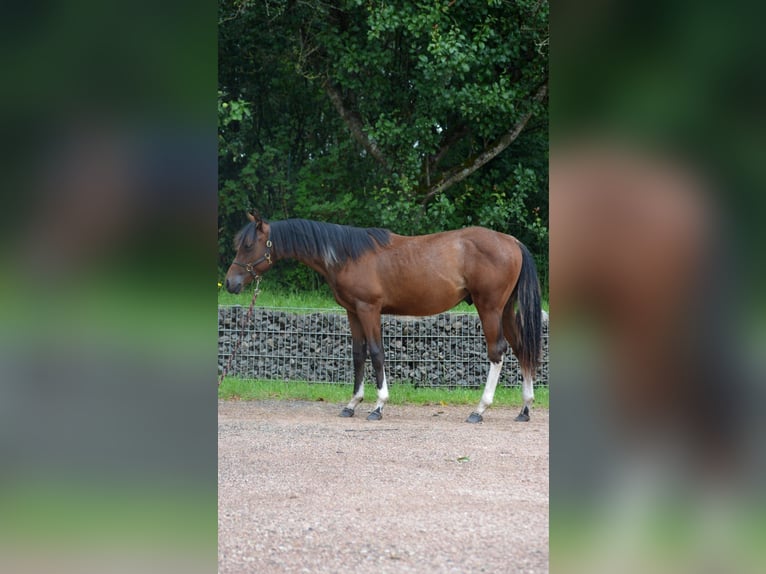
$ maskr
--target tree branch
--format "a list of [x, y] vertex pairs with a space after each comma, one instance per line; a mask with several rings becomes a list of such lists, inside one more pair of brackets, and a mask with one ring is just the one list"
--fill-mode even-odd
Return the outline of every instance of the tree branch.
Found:
[[[448, 172], [430, 189], [421, 202], [424, 205], [433, 197], [466, 178], [480, 168], [493, 159], [510, 145], [520, 134], [533, 114], [535, 106], [531, 105], [529, 111], [508, 131], [481, 153], [473, 158], [470, 162]], [[533, 99], [533, 104], [541, 102], [547, 93], [547, 80], [538, 90]]]
[[453, 144], [460, 140], [464, 136], [469, 133], [468, 125], [460, 124], [457, 128], [448, 131], [447, 135], [443, 139], [444, 142], [441, 147], [429, 160], [429, 169], [435, 169], [447, 153], [451, 148]]
[[344, 103], [339, 88], [328, 78], [324, 79], [323, 86], [332, 103], [354, 138], [364, 149], [384, 167], [388, 168], [388, 163], [383, 152], [379, 147], [376, 142], [365, 133], [363, 124], [359, 115], [352, 111], [347, 109]]

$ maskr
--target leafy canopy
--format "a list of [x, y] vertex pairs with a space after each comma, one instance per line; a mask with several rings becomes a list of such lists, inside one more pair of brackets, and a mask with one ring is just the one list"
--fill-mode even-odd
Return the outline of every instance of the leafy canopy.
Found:
[[[526, 243], [536, 256], [544, 280], [547, 272], [547, 106], [548, 2], [540, 0], [502, 1], [483, 0], [411, 1], [334, 0], [221, 0], [219, 4], [219, 264], [224, 270], [232, 260], [231, 237], [242, 224], [245, 209], [257, 208], [269, 218], [300, 217], [358, 225], [385, 226], [401, 234], [425, 233], [475, 224], [511, 233]], [[286, 267], [284, 280], [307, 287], [316, 282], [310, 273]]]

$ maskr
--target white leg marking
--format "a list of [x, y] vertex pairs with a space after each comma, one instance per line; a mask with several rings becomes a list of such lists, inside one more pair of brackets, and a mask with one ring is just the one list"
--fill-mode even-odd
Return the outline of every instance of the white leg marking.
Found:
[[359, 403], [363, 400], [364, 396], [364, 380], [360, 384], [358, 392], [354, 395], [350, 401], [347, 406], [348, 409], [354, 410]]
[[383, 375], [383, 382], [381, 387], [377, 393], [377, 398], [376, 409], [382, 409], [389, 397], [389, 392], [388, 390], [386, 376], [384, 370]]
[[503, 362], [502, 356], [498, 363], [490, 362], [490, 368], [482, 398], [476, 411], [480, 415], [492, 404], [496, 388], [502, 368]]
[[522, 372], [523, 379], [522, 390], [524, 403], [525, 407], [530, 408], [534, 400], [534, 373], [530, 373], [526, 371]]

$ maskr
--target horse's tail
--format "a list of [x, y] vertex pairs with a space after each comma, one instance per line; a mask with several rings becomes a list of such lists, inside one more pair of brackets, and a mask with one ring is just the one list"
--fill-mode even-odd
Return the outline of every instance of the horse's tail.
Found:
[[[520, 274], [516, 285], [504, 309], [503, 322], [505, 335], [518, 359], [522, 370], [534, 376], [540, 361], [542, 345], [542, 322], [540, 285], [534, 260], [526, 247], [519, 240], [518, 243], [522, 256], [522, 264]], [[517, 302], [518, 310], [513, 314]]]

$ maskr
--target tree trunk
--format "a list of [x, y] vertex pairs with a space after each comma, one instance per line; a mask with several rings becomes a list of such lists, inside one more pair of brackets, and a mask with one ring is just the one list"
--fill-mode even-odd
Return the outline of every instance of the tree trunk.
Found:
[[375, 141], [366, 134], [360, 117], [355, 113], [347, 109], [343, 101], [341, 93], [337, 86], [333, 84], [329, 77], [324, 79], [323, 86], [335, 108], [351, 133], [353, 138], [374, 158], [383, 166], [387, 168], [387, 162], [385, 156]]

